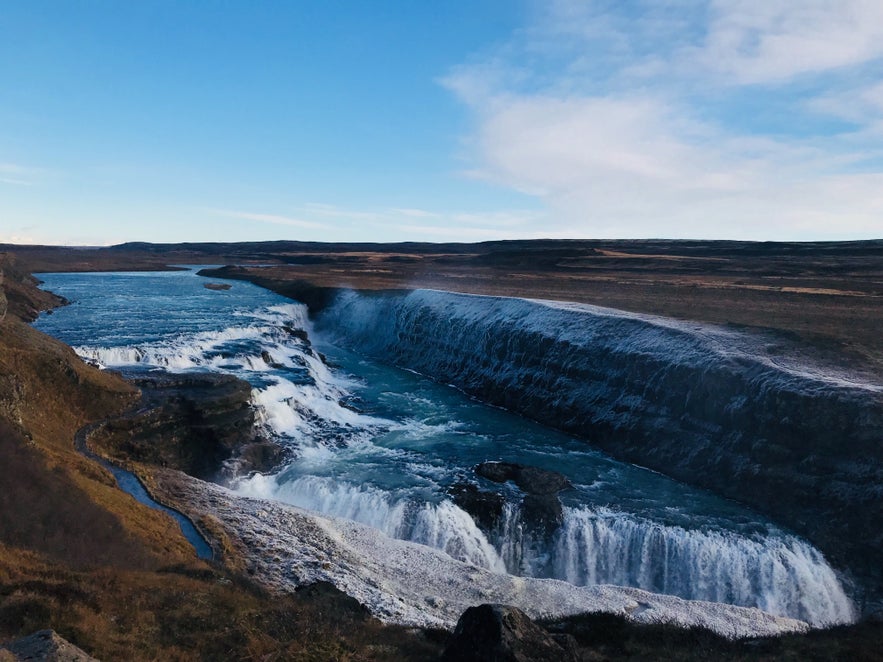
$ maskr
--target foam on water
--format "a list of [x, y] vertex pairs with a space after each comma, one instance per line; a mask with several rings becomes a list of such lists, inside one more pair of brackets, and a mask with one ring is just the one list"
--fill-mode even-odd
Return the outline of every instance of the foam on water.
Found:
[[[755, 606], [777, 615], [789, 615], [819, 626], [852, 622], [856, 617], [855, 609], [833, 572], [816, 549], [793, 536], [785, 534], [751, 538], [724, 531], [691, 531], [644, 520], [607, 509], [567, 508], [563, 522], [544, 558], [520, 559], [524, 574], [555, 577], [577, 585], [611, 584], [634, 587], [687, 598], [746, 606]], [[517, 528], [517, 517], [513, 517], [508, 527]], [[508, 540], [518, 540], [518, 533], [508, 536]]]
[[[725, 520], [734, 506], [586, 450], [585, 444], [467, 400], [462, 394], [430, 384], [417, 375], [383, 368], [327, 344], [321, 347], [333, 360], [328, 364], [303, 335], [319, 341], [302, 304], [276, 303], [248, 309], [240, 298], [237, 308], [205, 311], [202, 301], [217, 305], [217, 293], [204, 293], [199, 282], [192, 290], [193, 309], [203, 313], [198, 331], [177, 327], [136, 339], [114, 334], [106, 321], [77, 335], [76, 351], [105, 367], [152, 366], [174, 371], [205, 369], [231, 373], [251, 382], [258, 421], [265, 433], [291, 448], [294, 462], [275, 475], [243, 477], [234, 488], [240, 496], [268, 498], [368, 525], [387, 535], [440, 549], [454, 558], [497, 573], [558, 578], [577, 585], [620, 584], [692, 598], [758, 607], [820, 625], [852, 621], [856, 615], [833, 570], [813, 547], [766, 524], [743, 525]], [[510, 498], [502, 525], [494, 532], [482, 533], [471, 516], [448, 499], [446, 490], [455, 483], [475, 480], [472, 465], [494, 458], [541, 464], [567, 473], [577, 488], [566, 493], [564, 523], [551, 539], [538, 539], [525, 530], [517, 503]], [[456, 341], [458, 332], [453, 313], [478, 321], [489, 315], [508, 315], [545, 338], [559, 321], [546, 319], [523, 303], [497, 303], [490, 313], [476, 300], [447, 300], [438, 293], [417, 293], [412, 300], [442, 302], [451, 309], [429, 318], [418, 306], [404, 310], [351, 295], [330, 313], [348, 335], [372, 339], [379, 347], [408, 340], [394, 337], [398, 317], [409, 316], [413, 332]], [[156, 295], [157, 309], [145, 308], [140, 322], [145, 328], [162, 319], [163, 309], [175, 304]], [[566, 323], [555, 329], [569, 342], [592, 342], [576, 324]], [[672, 341], [664, 328], [660, 337], [639, 339], [648, 346]], [[76, 307], [58, 310], [50, 322], [56, 328]], [[453, 357], [431, 356], [441, 375]], [[548, 306], [539, 308], [559, 317], [569, 312]], [[691, 350], [682, 343], [677, 348], [689, 362]], [[620, 512], [603, 506], [616, 500]], [[675, 515], [691, 525], [673, 525]], [[47, 276], [51, 288], [67, 293]], [[81, 297], [97, 288], [83, 287]]]
[[506, 572], [507, 568], [497, 552], [467, 513], [446, 499], [438, 503], [416, 502], [406, 497], [397, 497], [389, 492], [363, 485], [357, 486], [319, 476], [306, 476], [287, 481], [278, 481], [277, 477], [256, 475], [239, 483], [236, 491], [241, 495], [259, 498], [270, 498], [313, 511], [359, 522], [377, 529], [391, 537], [427, 545], [444, 551], [454, 558], [496, 572]]

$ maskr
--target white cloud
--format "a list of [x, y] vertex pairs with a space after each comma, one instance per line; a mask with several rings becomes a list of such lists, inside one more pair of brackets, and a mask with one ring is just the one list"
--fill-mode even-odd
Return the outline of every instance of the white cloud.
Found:
[[33, 179], [42, 172], [40, 169], [28, 167], [11, 163], [0, 163], [0, 183], [19, 186], [30, 186], [34, 183]]
[[710, 7], [711, 19], [706, 40], [696, 55], [709, 68], [734, 76], [739, 83], [765, 83], [785, 80], [803, 74], [823, 72], [862, 64], [883, 57], [883, 4], [878, 0], [771, 0], [715, 0]]
[[[690, 19], [679, 20], [672, 11], [685, 5], [656, 5], [644, 15], [625, 15], [615, 3], [582, 3], [560, 0], [535, 25], [514, 35], [512, 42], [478, 62], [456, 68], [441, 82], [472, 110], [476, 127], [466, 143], [472, 149], [471, 175], [539, 197], [550, 209], [545, 235], [628, 237], [648, 236], [774, 239], [883, 236], [883, 168], [871, 166], [883, 156], [883, 142], [865, 139], [883, 107], [883, 83], [878, 72], [875, 79], [856, 78], [862, 91], [859, 113], [839, 91], [813, 103], [815, 112], [833, 113], [838, 105], [862, 126], [841, 133], [757, 132], [748, 117], [719, 117], [702, 105], [703, 93], [712, 98], [733, 86], [767, 83], [766, 89], [776, 89], [777, 81], [869, 63], [883, 55], [883, 2], [787, 2], [715, 1]], [[749, 107], [763, 110], [766, 99], [760, 90]], [[610, 68], [601, 72], [598, 61]]]
[[266, 223], [304, 228], [323, 228], [327, 226], [320, 223], [281, 215], [242, 211], [211, 209], [209, 213], [225, 217]]
[[7, 244], [30, 245], [39, 244], [42, 242], [35, 236], [37, 235], [17, 232], [12, 233], [0, 233], [0, 244]]

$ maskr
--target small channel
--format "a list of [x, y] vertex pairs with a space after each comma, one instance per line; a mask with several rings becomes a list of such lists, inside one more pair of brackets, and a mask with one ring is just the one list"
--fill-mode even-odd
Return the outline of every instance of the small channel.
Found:
[[98, 462], [112, 473], [115, 478], [120, 489], [132, 496], [139, 502], [151, 508], [167, 513], [177, 521], [183, 535], [193, 547], [198, 557], [204, 560], [212, 560], [214, 556], [212, 548], [204, 537], [196, 528], [192, 521], [179, 511], [163, 505], [156, 501], [151, 497], [142, 483], [135, 474], [122, 468], [99, 456], [87, 448], [86, 441], [89, 433], [100, 424], [93, 424], [84, 428], [77, 433], [76, 440], [77, 450], [90, 459]]

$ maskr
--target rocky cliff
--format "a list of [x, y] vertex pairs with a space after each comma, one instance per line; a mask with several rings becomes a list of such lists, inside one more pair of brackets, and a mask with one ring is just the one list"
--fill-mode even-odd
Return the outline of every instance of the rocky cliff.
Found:
[[281, 461], [283, 453], [279, 446], [256, 435], [254, 408], [251, 403], [251, 385], [233, 376], [215, 373], [169, 373], [161, 371], [127, 372], [127, 381], [139, 389], [142, 394], [137, 406], [119, 416], [108, 420], [90, 440], [105, 453], [122, 461], [134, 461], [176, 469], [205, 480], [222, 480], [253, 471], [269, 471]]
[[852, 570], [877, 595], [883, 582], [878, 559], [883, 558], [883, 385], [822, 363], [783, 336], [750, 334], [729, 328], [683, 322], [587, 306], [425, 291], [368, 295], [344, 292], [318, 316], [318, 327], [364, 353], [456, 385], [475, 397], [583, 437], [615, 456], [747, 503], [809, 538], [842, 568]]

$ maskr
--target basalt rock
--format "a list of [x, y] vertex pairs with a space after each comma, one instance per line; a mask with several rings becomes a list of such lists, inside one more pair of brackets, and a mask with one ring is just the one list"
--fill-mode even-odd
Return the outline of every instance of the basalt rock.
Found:
[[[97, 660], [66, 640], [51, 629], [46, 629], [35, 633], [7, 644], [0, 646], [0, 660], [8, 659], [12, 662], [36, 661], [47, 662], [98, 662]], [[2, 657], [5, 650], [12, 657]]]
[[297, 338], [308, 346], [312, 345], [307, 331], [301, 328], [295, 327], [289, 324], [284, 324], [282, 327], [283, 330], [293, 337]]
[[128, 374], [129, 381], [141, 389], [142, 396], [140, 405], [137, 409], [107, 423], [102, 433], [93, 438], [116, 458], [134, 460], [178, 469], [196, 477], [207, 480], [215, 479], [232, 467], [241, 472], [269, 470], [282, 459], [281, 448], [255, 435], [255, 412], [250, 402], [251, 388], [248, 383], [233, 376], [214, 373], [183, 373], [148, 372]]
[[492, 660], [498, 662], [575, 662], [579, 659], [574, 648], [569, 641], [562, 640], [563, 646], [519, 609], [504, 605], [484, 604], [467, 609], [460, 618], [442, 657], [443, 662], [486, 662]]
[[561, 503], [557, 496], [548, 494], [528, 494], [523, 499], [521, 505], [521, 512], [522, 520], [530, 530], [539, 534], [544, 538], [549, 538], [564, 521], [563, 508]]
[[479, 490], [475, 485], [464, 483], [458, 483], [450, 487], [448, 492], [455, 504], [468, 513], [483, 531], [490, 532], [496, 529], [502, 518], [505, 502], [505, 498], [498, 493]]
[[[557, 496], [558, 491], [572, 487], [570, 481], [560, 473], [526, 465], [506, 462], [484, 462], [474, 467], [477, 474], [494, 482], [501, 483], [512, 480], [525, 494], [520, 506], [521, 520], [532, 533], [537, 534], [542, 538], [549, 538], [563, 522], [563, 507]], [[475, 489], [475, 493], [460, 497], [462, 503], [454, 501], [472, 515], [478, 525], [486, 531], [492, 531], [500, 515], [494, 520], [489, 520], [486, 504], [489, 500], [488, 494]], [[486, 526], [486, 521], [492, 521], [494, 526]]]
[[502, 483], [511, 480], [525, 493], [535, 495], [544, 495], [555, 494], [564, 489], [572, 487], [570, 481], [560, 473], [535, 467], [515, 463], [503, 462], [484, 462], [476, 466], [475, 470], [477, 474], [498, 483]]

